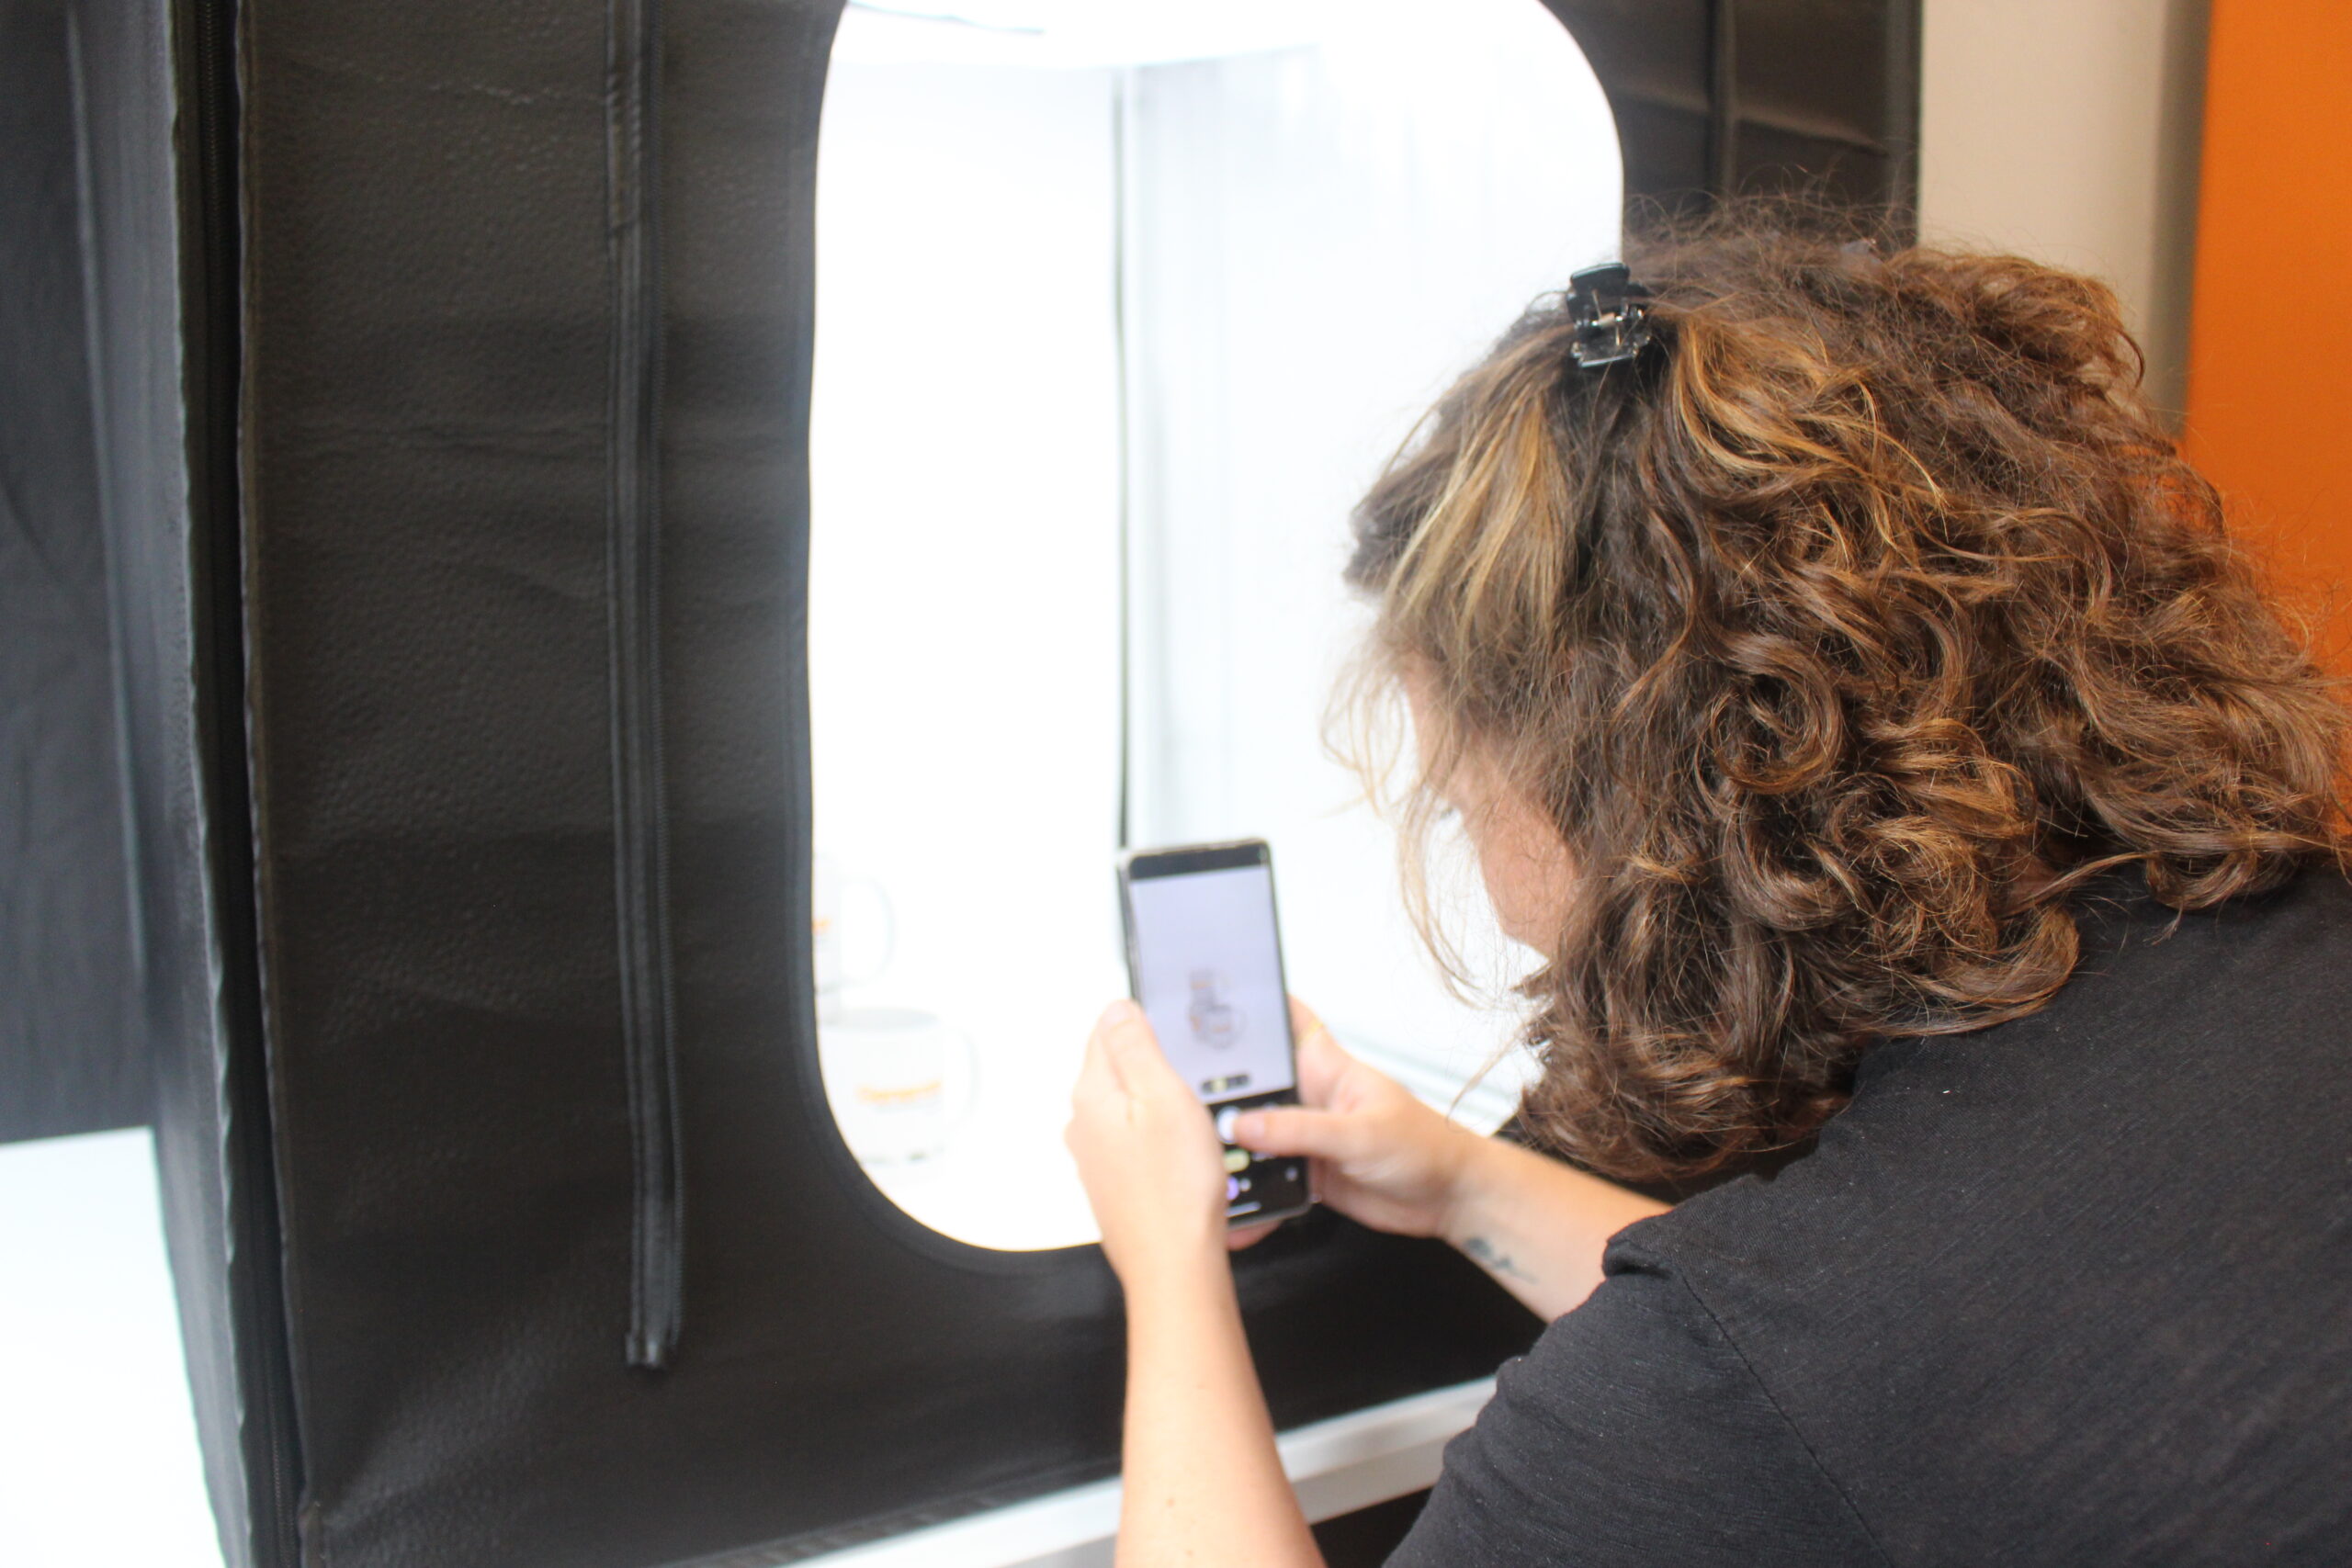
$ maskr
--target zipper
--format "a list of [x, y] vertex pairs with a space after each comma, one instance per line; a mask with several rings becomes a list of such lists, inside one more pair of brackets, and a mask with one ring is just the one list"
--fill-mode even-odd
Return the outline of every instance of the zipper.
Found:
[[608, 609], [618, 970], [632, 1144], [633, 1194], [632, 1274], [626, 1362], [645, 1371], [666, 1368], [678, 1341], [682, 1317], [684, 1217], [668, 878], [660, 645], [660, 407], [662, 385], [662, 304], [658, 246], [657, 85], [660, 31], [659, 0], [609, 0], [607, 18], [606, 129], [611, 343], [608, 457]]

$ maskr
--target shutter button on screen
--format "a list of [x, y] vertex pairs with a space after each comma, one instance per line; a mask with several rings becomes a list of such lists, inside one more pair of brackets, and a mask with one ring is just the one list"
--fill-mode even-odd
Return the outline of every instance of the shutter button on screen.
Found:
[[[1220, 1142], [1228, 1145], [1233, 1144], [1233, 1122], [1238, 1112], [1237, 1108], [1229, 1106], [1217, 1111], [1215, 1117], [1215, 1128]], [[1248, 1150], [1229, 1146], [1224, 1151], [1223, 1166], [1229, 1174], [1238, 1175], [1247, 1169], [1252, 1161]]]

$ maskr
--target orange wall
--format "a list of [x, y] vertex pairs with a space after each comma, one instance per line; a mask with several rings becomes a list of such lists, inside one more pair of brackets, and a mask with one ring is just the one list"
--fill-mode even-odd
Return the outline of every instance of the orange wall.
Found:
[[2319, 592], [2332, 602], [2324, 639], [2338, 669], [2352, 670], [2352, 0], [2213, 0], [2189, 367], [2187, 449], [2232, 502], [2234, 525], [2270, 559], [2283, 587]]

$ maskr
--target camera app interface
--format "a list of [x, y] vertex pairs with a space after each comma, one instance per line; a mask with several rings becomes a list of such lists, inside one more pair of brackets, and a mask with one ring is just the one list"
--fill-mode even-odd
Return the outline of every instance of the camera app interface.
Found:
[[1278, 954], [1271, 876], [1264, 865], [1134, 879], [1130, 886], [1138, 998], [1169, 1059], [1204, 1100], [1214, 1103], [1271, 1096], [1295, 1087], [1291, 1045]]

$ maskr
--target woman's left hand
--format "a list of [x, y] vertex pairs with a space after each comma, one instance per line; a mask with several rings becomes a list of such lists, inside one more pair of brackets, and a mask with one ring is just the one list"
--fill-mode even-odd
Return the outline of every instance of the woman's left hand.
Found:
[[1206, 1110], [1168, 1062], [1141, 1008], [1123, 1000], [1106, 1009], [1090, 1038], [1064, 1140], [1074, 1156], [1112, 1267], [1130, 1292], [1174, 1271], [1225, 1267], [1226, 1183], [1221, 1147]]

